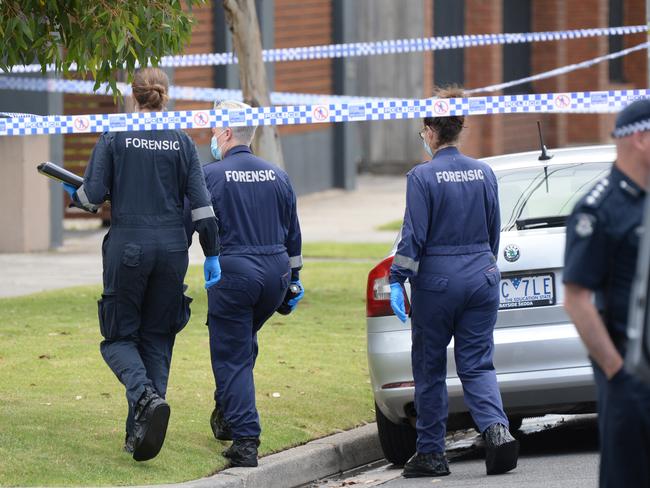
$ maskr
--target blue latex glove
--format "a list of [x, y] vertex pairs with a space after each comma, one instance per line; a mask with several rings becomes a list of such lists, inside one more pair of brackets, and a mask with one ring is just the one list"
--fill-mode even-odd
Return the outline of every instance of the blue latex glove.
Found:
[[64, 190], [69, 194], [72, 199], [77, 190], [74, 186], [67, 183], [62, 183]]
[[399, 283], [390, 283], [390, 304], [393, 311], [398, 318], [405, 324], [407, 318], [405, 308], [403, 286]]
[[290, 307], [292, 311], [293, 311], [304, 296], [304, 288], [299, 279], [291, 282], [291, 284], [297, 285], [300, 289], [300, 291], [298, 295], [288, 300], [287, 303]]
[[221, 276], [221, 269], [218, 256], [211, 256], [206, 258], [204, 264], [204, 268], [205, 288], [207, 289], [213, 286], [220, 280]]

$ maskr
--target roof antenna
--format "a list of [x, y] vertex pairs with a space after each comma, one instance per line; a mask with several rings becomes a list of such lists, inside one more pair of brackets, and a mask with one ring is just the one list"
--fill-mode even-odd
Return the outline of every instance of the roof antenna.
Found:
[[[540, 161], [545, 161], [549, 160], [554, 156], [547, 153], [547, 149], [544, 143], [540, 120], [538, 120], [537, 123], [539, 137], [540, 141], [541, 149], [541, 154], [538, 159]], [[548, 174], [548, 165], [545, 164], [544, 169], [545, 176], [546, 192], [549, 193]]]

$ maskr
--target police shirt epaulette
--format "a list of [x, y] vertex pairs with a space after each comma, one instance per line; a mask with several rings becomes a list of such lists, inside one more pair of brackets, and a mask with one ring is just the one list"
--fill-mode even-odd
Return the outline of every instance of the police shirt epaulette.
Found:
[[635, 198], [638, 198], [641, 194], [641, 192], [637, 188], [632, 185], [631, 185], [624, 179], [619, 182], [620, 189], [624, 192]]
[[604, 199], [604, 196], [611, 192], [611, 185], [608, 177], [605, 177], [596, 184], [592, 189], [586, 196], [584, 200], [585, 204], [590, 207], [597, 208], [601, 204]]

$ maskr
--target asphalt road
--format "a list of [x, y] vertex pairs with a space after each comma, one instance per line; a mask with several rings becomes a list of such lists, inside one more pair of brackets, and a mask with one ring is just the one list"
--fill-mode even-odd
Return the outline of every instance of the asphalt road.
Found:
[[485, 476], [484, 453], [481, 439], [473, 431], [456, 434], [453, 438], [448, 438], [447, 454], [450, 460], [451, 475], [438, 478], [405, 479], [401, 477], [401, 469], [388, 465], [386, 461], [380, 462], [333, 480], [326, 480], [310, 485], [315, 488], [366, 487], [380, 486], [384, 488], [461, 487], [509, 488], [513, 487], [538, 488], [596, 488], [598, 484], [597, 426], [595, 416], [552, 416], [526, 420], [517, 436], [522, 444], [518, 467], [507, 475]]

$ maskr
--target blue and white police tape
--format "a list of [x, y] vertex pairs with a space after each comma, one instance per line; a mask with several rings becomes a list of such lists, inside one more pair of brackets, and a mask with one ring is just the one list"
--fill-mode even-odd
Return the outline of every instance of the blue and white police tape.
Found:
[[[482, 46], [566, 40], [604, 36], [636, 34], [648, 32], [648, 25], [629, 26], [522, 33], [507, 33], [479, 34], [422, 38], [389, 40], [370, 42], [350, 43], [264, 50], [262, 54], [264, 62], [275, 62], [338, 58], [433, 51]], [[227, 65], [237, 64], [238, 60], [233, 52], [166, 56], [160, 59], [159, 67], [185, 67]], [[36, 64], [12, 67], [12, 73], [35, 73], [41, 71], [41, 66]], [[45, 71], [54, 71], [54, 66], [48, 65]], [[77, 66], [73, 65], [69, 69], [74, 72]]]
[[23, 118], [38, 117], [37, 115], [33, 114], [18, 112], [0, 112], [0, 118]]
[[478, 93], [499, 91], [511, 87], [531, 82], [558, 76], [581, 69], [585, 69], [600, 63], [628, 55], [634, 52], [650, 48], [650, 42], [646, 42], [626, 49], [573, 64], [564, 66], [523, 78], [480, 88], [472, 89], [464, 91], [468, 95]]
[[650, 90], [620, 90], [614, 91], [531, 94], [521, 95], [442, 99], [405, 100], [370, 102], [359, 104], [332, 104], [262, 107], [239, 110], [208, 110], [79, 115], [75, 116], [43, 116], [37, 117], [0, 119], [0, 135], [66, 134], [73, 133], [96, 133], [108, 131], [126, 131], [180, 129], [204, 129], [210, 127], [309, 124], [380, 120], [392, 120], [443, 116], [521, 113], [605, 113], [618, 111], [632, 101], [642, 98], [650, 98]]
[[[13, 90], [96, 95], [106, 95], [109, 86], [105, 83], [101, 84], [97, 91], [94, 90], [95, 81], [75, 80], [68, 80], [49, 78], [0, 76], [0, 90]], [[272, 105], [301, 105], [339, 103], [362, 103], [373, 101], [397, 100], [397, 98], [363, 97], [320, 94], [311, 94], [280, 92], [271, 92], [270, 97]], [[240, 90], [199, 87], [188, 87], [172, 85], [169, 89], [169, 95], [171, 99], [210, 102], [217, 100], [244, 100]], [[123, 96], [129, 96], [131, 92], [131, 86], [124, 83], [116, 83]]]
[[[92, 81], [21, 77], [0, 76], [0, 89], [83, 94], [107, 94], [109, 89], [108, 84], [103, 82], [96, 92]], [[471, 89], [464, 91], [468, 95], [478, 93], [498, 91], [506, 88], [565, 74], [581, 69], [585, 69], [600, 63], [628, 55], [634, 52], [647, 49], [650, 43], [646, 42], [623, 50], [547, 71], [523, 78], [480, 88]], [[363, 103], [371, 101], [384, 101], [399, 100], [396, 98], [345, 96], [319, 94], [308, 94], [281, 92], [272, 92], [270, 96], [272, 105], [296, 105], [340, 103]], [[171, 99], [212, 102], [216, 100], [243, 100], [242, 92], [238, 90], [200, 87], [190, 87], [171, 85], [169, 94]], [[131, 86], [124, 83], [116, 84], [124, 96], [131, 95]]]

